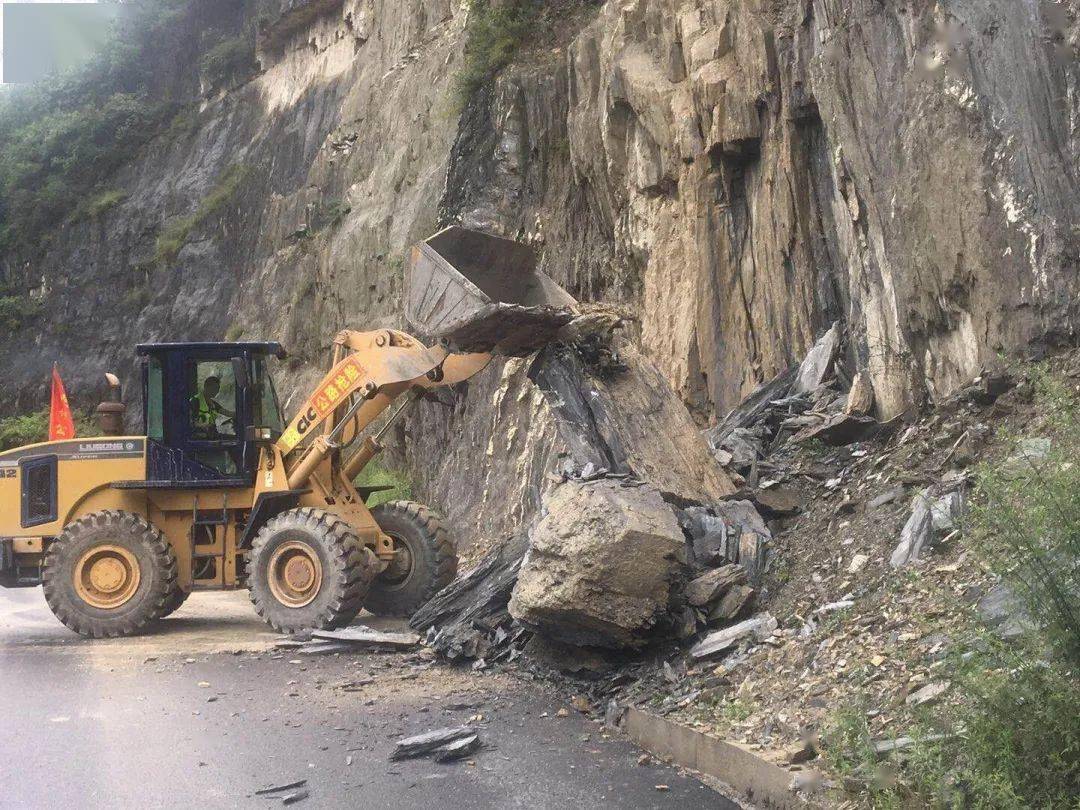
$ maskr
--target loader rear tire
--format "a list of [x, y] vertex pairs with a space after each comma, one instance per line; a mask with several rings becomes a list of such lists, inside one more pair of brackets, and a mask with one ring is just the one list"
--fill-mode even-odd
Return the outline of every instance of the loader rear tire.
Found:
[[138, 632], [160, 616], [176, 583], [177, 563], [172, 550], [161, 531], [137, 514], [116, 510], [104, 510], [87, 515], [71, 524], [51, 543], [45, 557], [43, 572], [44, 595], [50, 608], [60, 621], [79, 634], [94, 638], [125, 636]]
[[454, 579], [458, 562], [456, 552], [439, 516], [432, 510], [419, 503], [407, 501], [394, 501], [374, 507], [372, 514], [382, 531], [393, 539], [398, 556], [395, 562], [378, 576], [372, 584], [364, 604], [365, 609], [382, 616], [410, 616], [422, 605]]
[[284, 512], [267, 522], [255, 537], [248, 559], [248, 583], [251, 599], [259, 616], [278, 632], [291, 633], [311, 629], [330, 629], [348, 624], [359, 612], [377, 567], [377, 561], [371, 551], [362, 546], [353, 529], [336, 515], [316, 508], [304, 507]]
[[169, 594], [158, 618], [164, 618], [170, 615], [180, 608], [186, 601], [190, 593], [176, 586]]

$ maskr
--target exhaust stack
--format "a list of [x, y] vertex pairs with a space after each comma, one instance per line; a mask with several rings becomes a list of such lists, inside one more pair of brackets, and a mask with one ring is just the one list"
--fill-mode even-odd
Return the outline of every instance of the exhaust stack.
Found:
[[106, 399], [97, 406], [95, 413], [98, 425], [103, 436], [118, 436], [124, 434], [124, 418], [126, 407], [122, 400], [122, 393], [119, 378], [111, 373], [106, 373], [105, 377], [109, 387]]

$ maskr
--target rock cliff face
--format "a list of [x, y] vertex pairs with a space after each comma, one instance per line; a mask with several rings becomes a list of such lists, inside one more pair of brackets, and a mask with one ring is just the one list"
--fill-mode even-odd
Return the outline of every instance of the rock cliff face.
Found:
[[[912, 2], [886, 5], [875, 0], [720, 2], [607, 2], [550, 69], [517, 70], [503, 78], [486, 114], [465, 117], [463, 129], [490, 121], [490, 158], [483, 177], [450, 186], [471, 191], [458, 209], [481, 224], [511, 224], [547, 239], [549, 271], [575, 292], [622, 296], [640, 316], [642, 346], [701, 415], [711, 417], [787, 366], [836, 318], [847, 324], [852, 365], [868, 370], [882, 417], [891, 417], [926, 395], [941, 397], [994, 358], [1031, 340], [1072, 338], [1077, 319], [1077, 115], [1076, 4], [1021, 2]], [[568, 184], [549, 165], [557, 148], [567, 148], [573, 173]], [[476, 151], [473, 134], [458, 146]], [[479, 164], [459, 156], [453, 168]]]
[[[458, 110], [451, 89], [467, 33], [467, 10], [456, 0], [283, 0], [264, 24], [258, 76], [242, 85], [207, 95], [188, 135], [160, 138], [132, 160], [115, 181], [129, 196], [116, 209], [58, 232], [36, 261], [17, 267], [3, 259], [5, 277], [28, 280], [47, 304], [44, 316], [3, 339], [0, 351], [9, 382], [1, 401], [8, 409], [40, 407], [49, 364], [59, 358], [77, 400], [108, 367], [121, 372], [134, 392], [133, 343], [161, 339], [278, 338], [291, 349], [287, 392], [306, 389], [325, 361], [324, 348], [339, 327], [401, 326], [402, 265], [407, 245], [448, 221], [459, 221], [541, 244], [544, 269], [580, 299], [613, 302], [636, 319], [632, 335], [704, 426], [799, 357], [834, 320], [846, 328], [848, 365], [871, 382], [879, 418], [892, 417], [926, 397], [941, 398], [1004, 353], [1035, 343], [1073, 340], [1080, 320], [1080, 194], [1080, 71], [1077, 60], [1077, 0], [907, 0], [616, 0], [582, 7], [564, 41], [531, 50]], [[551, 416], [525, 376], [525, 363], [494, 364], [449, 406], [425, 403], [405, 429], [402, 456], [421, 496], [447, 511], [460, 536], [506, 533], [539, 503], [535, 487], [553, 456]], [[153, 261], [157, 236], [166, 224], [194, 212], [217, 192], [226, 200], [196, 222], [174, 261]]]

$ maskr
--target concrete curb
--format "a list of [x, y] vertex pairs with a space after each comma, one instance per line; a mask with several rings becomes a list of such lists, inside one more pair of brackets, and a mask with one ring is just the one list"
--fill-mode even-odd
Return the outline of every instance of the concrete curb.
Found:
[[791, 790], [795, 776], [801, 784], [820, 782], [818, 773], [800, 766], [797, 771], [790, 771], [739, 745], [711, 737], [658, 716], [630, 707], [625, 714], [624, 731], [641, 747], [680, 766], [698, 771], [726, 783], [737, 793], [760, 807], [782, 809], [822, 806], [810, 796]]

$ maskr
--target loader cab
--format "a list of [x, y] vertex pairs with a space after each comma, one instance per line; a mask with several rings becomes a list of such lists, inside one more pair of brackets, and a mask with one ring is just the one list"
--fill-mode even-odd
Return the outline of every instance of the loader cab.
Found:
[[141, 344], [136, 353], [143, 358], [144, 432], [148, 438], [147, 479], [163, 482], [196, 483], [201, 486], [248, 486], [252, 481], [258, 461], [258, 447], [252, 437], [252, 428], [269, 428], [275, 436], [283, 430], [283, 419], [273, 383], [271, 365], [286, 355], [280, 344], [268, 342]]

